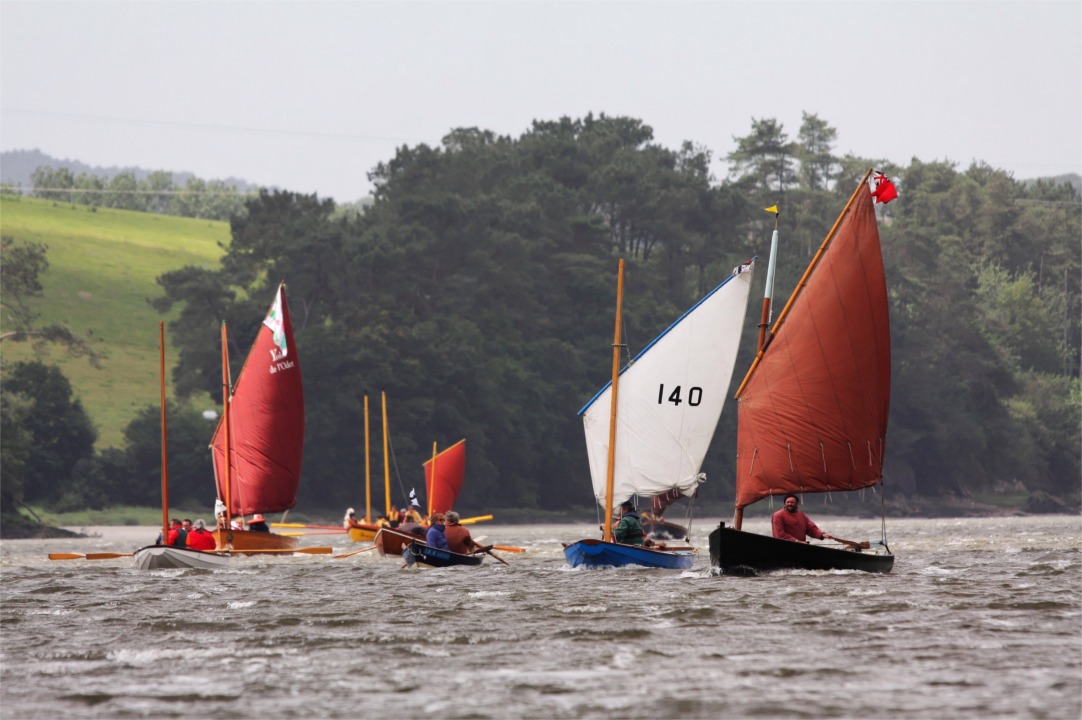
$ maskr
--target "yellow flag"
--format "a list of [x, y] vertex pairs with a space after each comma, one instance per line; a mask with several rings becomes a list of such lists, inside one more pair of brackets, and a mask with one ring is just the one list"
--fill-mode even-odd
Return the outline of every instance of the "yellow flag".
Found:
[[770, 212], [775, 214], [779, 214], [779, 210], [777, 205], [776, 204], [774, 205], [763, 209], [767, 212]]

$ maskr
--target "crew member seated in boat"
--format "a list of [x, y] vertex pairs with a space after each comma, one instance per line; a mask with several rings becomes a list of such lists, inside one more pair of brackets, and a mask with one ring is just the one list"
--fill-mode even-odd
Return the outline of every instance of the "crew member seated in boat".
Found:
[[832, 539], [832, 535], [821, 531], [799, 508], [799, 497], [795, 494], [789, 494], [784, 497], [783, 508], [775, 512], [772, 517], [772, 531], [775, 538], [807, 543], [807, 536], [817, 539]]
[[613, 538], [615, 542], [623, 544], [636, 545], [653, 544], [647, 543], [642, 525], [633, 503], [629, 500], [624, 502], [621, 506], [621, 518], [613, 532]]
[[482, 546], [473, 540], [469, 530], [460, 524], [460, 514], [454, 511], [448, 511], [445, 515], [445, 535], [448, 547], [450, 551], [461, 554], [468, 554], [481, 550]]
[[402, 522], [412, 521], [420, 525], [424, 525], [424, 517], [415, 506], [410, 506], [412, 507], [402, 509]]
[[389, 512], [387, 518], [391, 528], [397, 528], [403, 519], [404, 511], [400, 511], [396, 508], [392, 507]]
[[347, 509], [346, 513], [343, 520], [343, 527], [347, 529], [363, 527], [361, 523], [356, 520], [354, 507], [353, 509], [352, 507]]
[[377, 519], [376, 525], [381, 528], [388, 527], [386, 528], [392, 527], [388, 519], [386, 514], [380, 514]]
[[416, 535], [422, 539], [425, 537], [427, 528], [426, 528], [419, 522], [415, 520], [413, 516], [406, 516], [396, 529], [400, 532]]
[[257, 513], [251, 519], [248, 524], [248, 530], [256, 532], [270, 532], [269, 526], [262, 515]]
[[216, 549], [216, 543], [214, 535], [210, 532], [206, 530], [205, 523], [202, 519], [195, 519], [192, 531], [187, 535], [186, 542], [189, 549], [207, 551]]
[[183, 527], [181, 520], [176, 518], [171, 519], [171, 526], [167, 534], [166, 541], [166, 545], [183, 548], [186, 547], [187, 534]]
[[434, 513], [430, 519], [430, 524], [427, 532], [425, 541], [428, 546], [433, 548], [447, 550], [449, 549], [445, 530], [445, 519], [443, 515], [439, 513]]

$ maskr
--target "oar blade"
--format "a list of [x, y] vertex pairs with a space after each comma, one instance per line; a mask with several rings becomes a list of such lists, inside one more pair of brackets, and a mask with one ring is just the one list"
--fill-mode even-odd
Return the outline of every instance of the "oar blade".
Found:
[[51, 560], [62, 560], [81, 559], [85, 556], [81, 554], [72, 553], [50, 553], [47, 557]]

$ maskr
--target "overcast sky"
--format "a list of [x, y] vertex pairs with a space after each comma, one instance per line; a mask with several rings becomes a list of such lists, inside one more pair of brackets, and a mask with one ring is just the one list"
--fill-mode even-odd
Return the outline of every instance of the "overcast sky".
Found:
[[675, 149], [686, 139], [713, 150], [720, 179], [735, 137], [750, 134], [752, 119], [776, 118], [794, 140], [804, 111], [816, 114], [839, 131], [835, 151], [907, 165], [913, 159], [954, 161], [963, 170], [976, 160], [1012, 172], [1017, 179], [1082, 171], [1082, 1], [858, 1], [544, 2], [348, 2], [140, 2], [1, 0], [0, 5], [0, 150], [34, 150], [87, 163], [192, 172], [206, 180], [231, 177], [349, 202], [369, 193], [368, 172], [404, 144], [436, 144], [454, 127], [475, 127], [519, 138], [534, 121], [599, 114], [636, 117], [653, 128], [657, 142]]

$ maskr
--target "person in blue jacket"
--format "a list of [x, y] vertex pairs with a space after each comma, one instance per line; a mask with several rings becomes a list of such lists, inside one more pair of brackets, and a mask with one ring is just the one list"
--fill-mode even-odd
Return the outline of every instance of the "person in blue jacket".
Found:
[[445, 550], [449, 550], [445, 532], [445, 516], [441, 513], [435, 513], [430, 518], [429, 528], [426, 537], [426, 542], [429, 547]]

